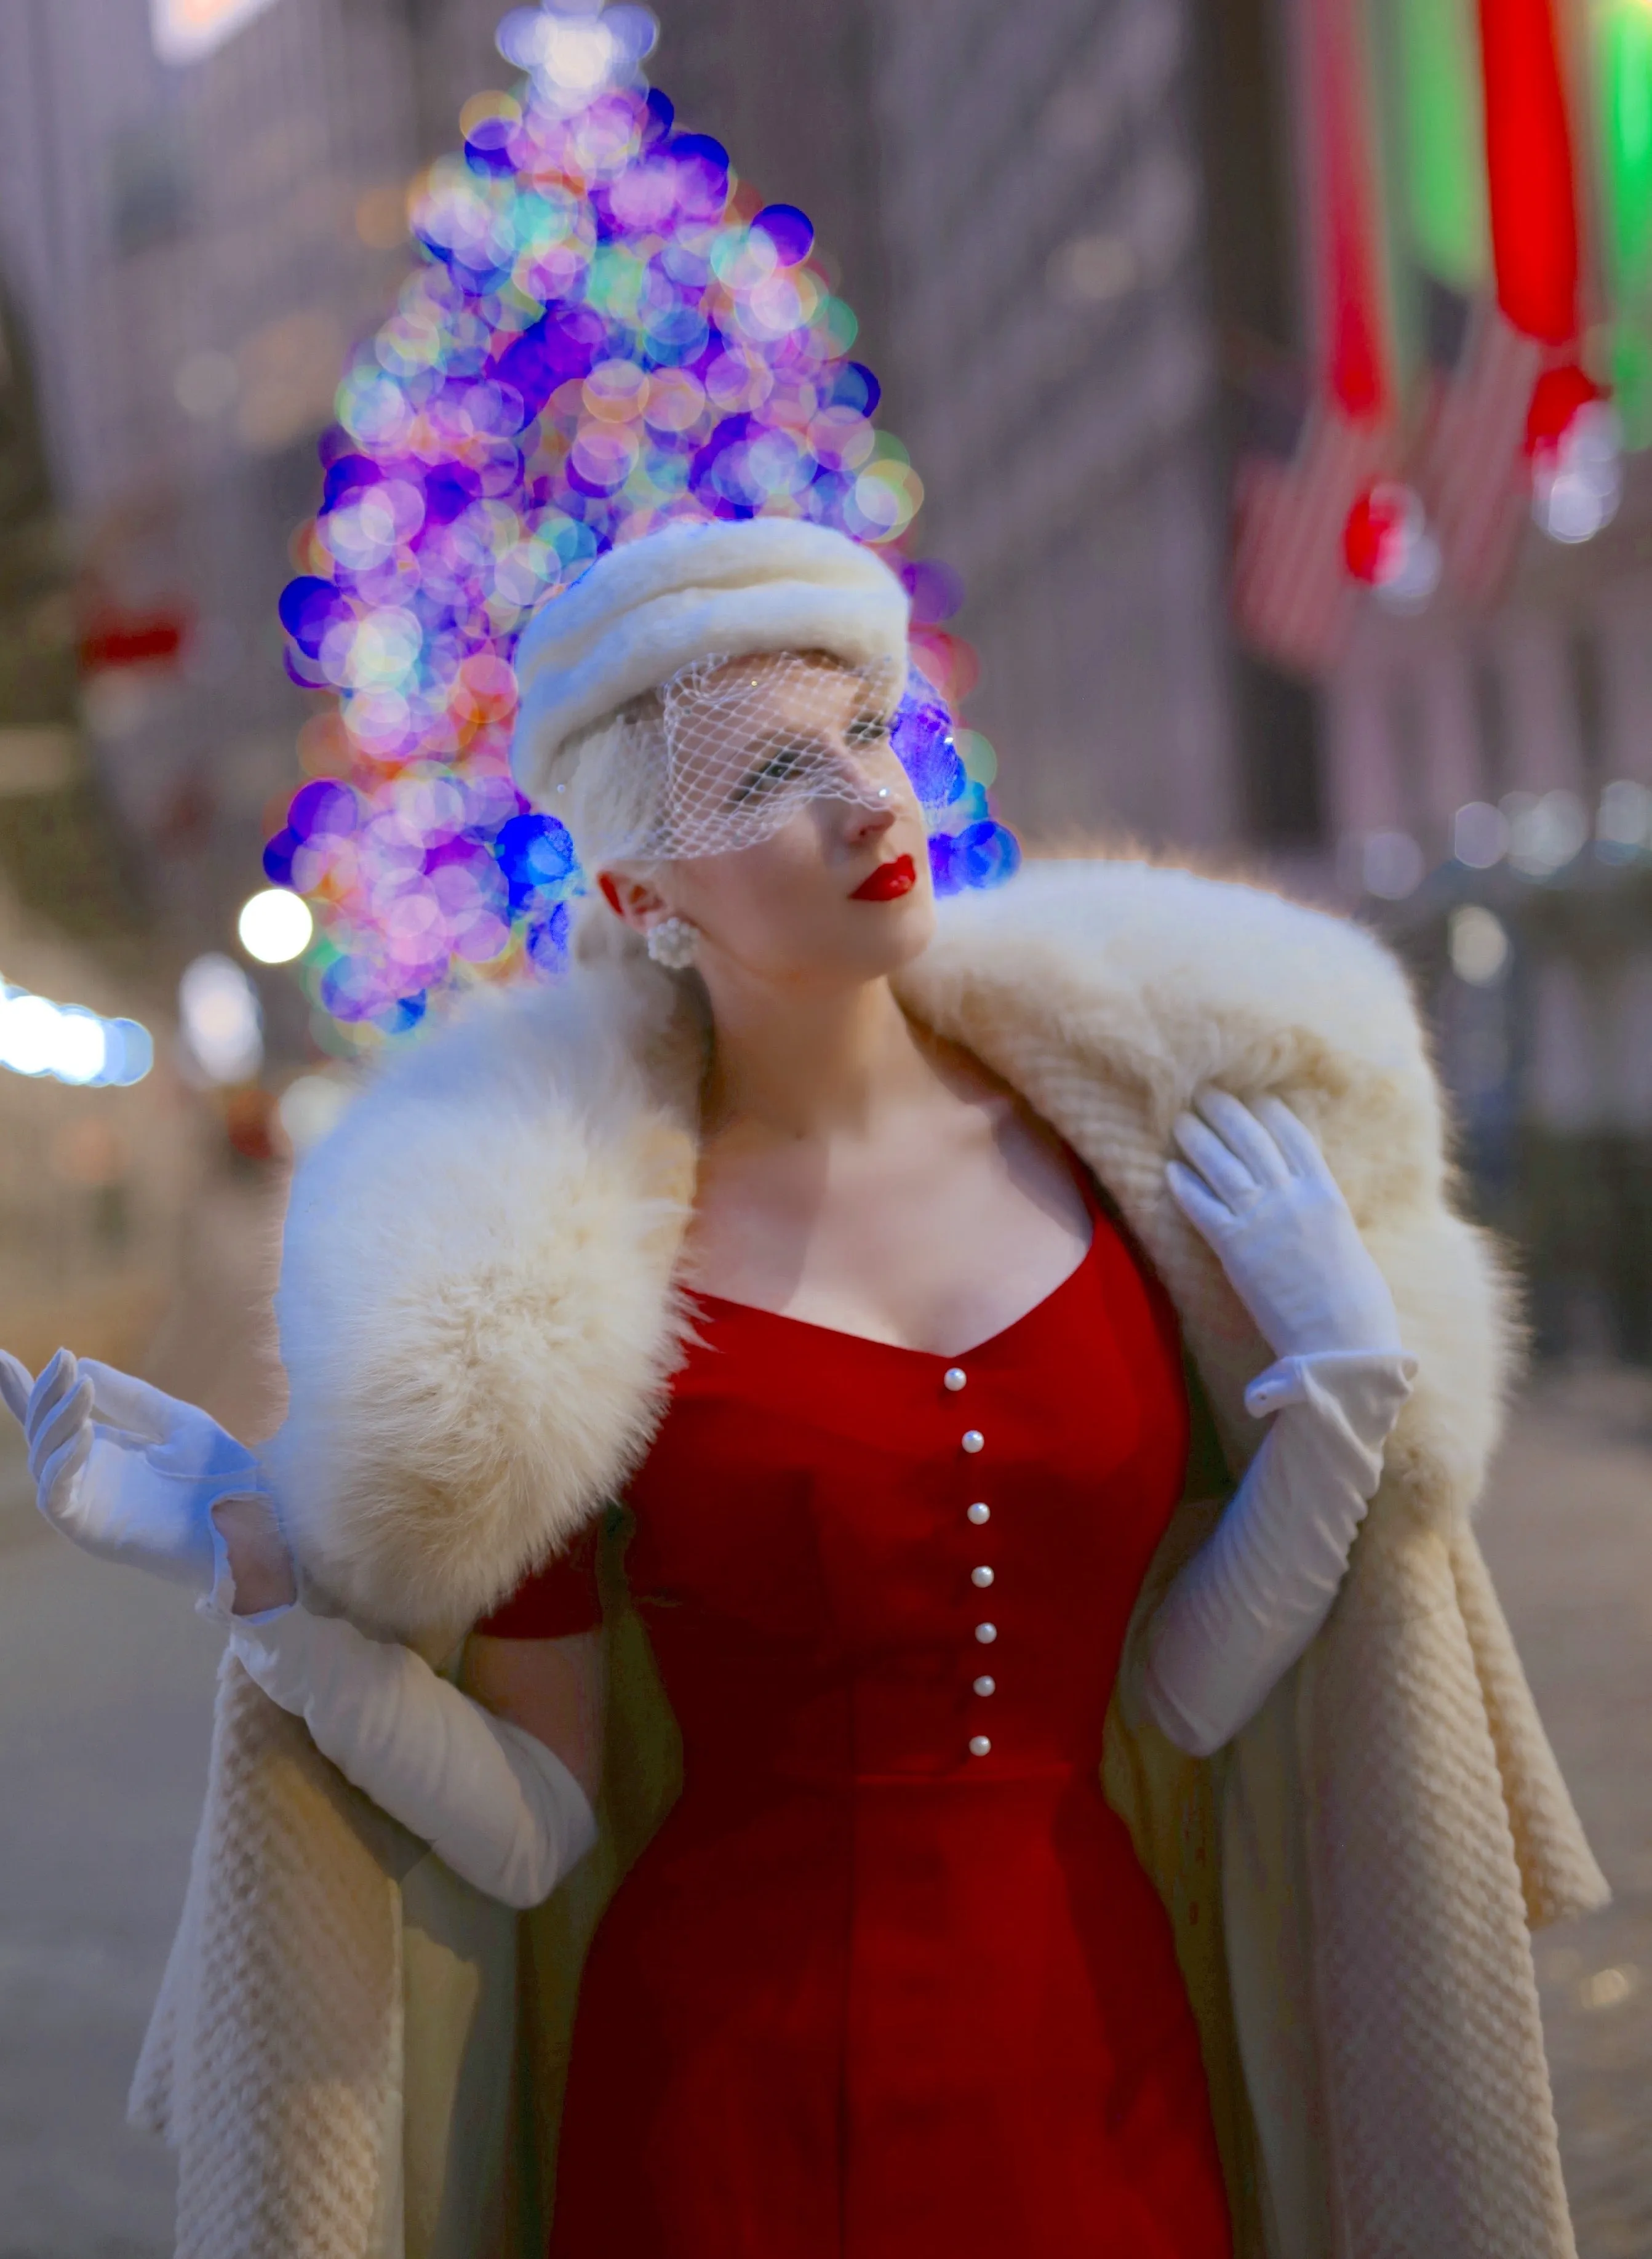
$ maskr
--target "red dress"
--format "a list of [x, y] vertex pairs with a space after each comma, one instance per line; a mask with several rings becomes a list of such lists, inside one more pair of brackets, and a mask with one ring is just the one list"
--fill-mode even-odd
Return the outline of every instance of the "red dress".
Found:
[[[560, 2147], [552, 2259], [1226, 2259], [1230, 2234], [1195, 2030], [1161, 1904], [1097, 1784], [1102, 1730], [1129, 1610], [1183, 1481], [1189, 1422], [1174, 1313], [1116, 1226], [1094, 1207], [1091, 1251], [1047, 1300], [990, 1341], [949, 1360], [711, 1298], [652, 1453], [628, 1492], [636, 1522], [626, 1571], [683, 1735], [684, 1792], [602, 1918], [581, 1980]], [[482, 1629], [501, 1636], [559, 1636], [597, 1620], [589, 1564], [576, 1556], [530, 1581]]]

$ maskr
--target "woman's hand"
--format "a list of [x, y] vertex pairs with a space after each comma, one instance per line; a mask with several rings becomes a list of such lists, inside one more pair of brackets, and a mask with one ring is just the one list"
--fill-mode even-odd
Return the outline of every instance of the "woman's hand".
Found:
[[1209, 1086], [1195, 1097], [1196, 1112], [1178, 1115], [1173, 1133], [1186, 1159], [1167, 1164], [1168, 1187], [1185, 1215], [1212, 1247], [1277, 1359], [1329, 1351], [1399, 1351], [1402, 1347], [1392, 1294], [1361, 1237], [1343, 1197], [1311, 1134], [1278, 1096], [1264, 1096], [1253, 1110], [1228, 1093]]
[[246, 1500], [230, 1558], [232, 1569], [246, 1569], [265, 1607], [292, 1598], [290, 1568], [274, 1522], [267, 1481], [254, 1455], [203, 1413], [101, 1363], [59, 1350], [34, 1381], [18, 1361], [0, 1350], [0, 1396], [24, 1427], [39, 1508], [54, 1527], [90, 1553], [133, 1564], [206, 1593], [214, 1586], [217, 1566], [212, 1525], [213, 1508]]

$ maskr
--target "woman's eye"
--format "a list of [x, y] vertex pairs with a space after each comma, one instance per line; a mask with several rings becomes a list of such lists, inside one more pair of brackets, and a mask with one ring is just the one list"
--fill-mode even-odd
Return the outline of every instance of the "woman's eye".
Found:
[[850, 725], [846, 734], [849, 745], [858, 747], [887, 742], [891, 726], [887, 716], [865, 716], [857, 720]]
[[788, 744], [775, 749], [765, 761], [749, 772], [730, 794], [730, 805], [743, 806], [761, 799], [781, 786], [794, 781], [804, 773], [808, 756], [806, 748]]

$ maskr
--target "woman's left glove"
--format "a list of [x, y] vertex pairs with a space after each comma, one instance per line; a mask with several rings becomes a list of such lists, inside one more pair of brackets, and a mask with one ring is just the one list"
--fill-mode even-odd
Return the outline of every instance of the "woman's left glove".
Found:
[[1173, 1132], [1186, 1162], [1171, 1161], [1165, 1172], [1169, 1189], [1184, 1214], [1217, 1254], [1230, 1281], [1278, 1359], [1329, 1351], [1399, 1351], [1401, 1345], [1393, 1299], [1312, 1135], [1278, 1096], [1264, 1096], [1252, 1110], [1229, 1094], [1209, 1087], [1195, 1098], [1196, 1112], [1179, 1115]]
[[0, 1396], [24, 1428], [39, 1507], [53, 1527], [90, 1553], [139, 1566], [207, 1594], [221, 1574], [224, 1550], [211, 1519], [211, 1508], [230, 1498], [271, 1495], [257, 1457], [205, 1414], [113, 1367], [59, 1350], [36, 1380], [16, 1358], [0, 1350]]
[[1247, 1388], [1246, 1410], [1272, 1424], [1214, 1534], [1178, 1574], [1147, 1631], [1142, 1685], [1150, 1713], [1171, 1741], [1195, 1756], [1213, 1754], [1251, 1718], [1320, 1630], [1336, 1600], [1361, 1522], [1381, 1479], [1386, 1439], [1410, 1392], [1417, 1362], [1402, 1350], [1393, 1300], [1313, 1137], [1280, 1100], [1264, 1097], [1253, 1112], [1227, 1093], [1207, 1089], [1176, 1125], [1176, 1140], [1194, 1167], [1171, 1161], [1166, 1173], [1177, 1203], [1213, 1248], [1278, 1359]]

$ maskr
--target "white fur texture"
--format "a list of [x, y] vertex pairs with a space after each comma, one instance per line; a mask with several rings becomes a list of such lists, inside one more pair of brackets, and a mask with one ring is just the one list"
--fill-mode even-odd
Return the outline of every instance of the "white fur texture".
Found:
[[[1388, 1450], [1390, 1477], [1431, 1519], [1465, 1513], [1478, 1494], [1497, 1435], [1515, 1339], [1507, 1290], [1489, 1239], [1454, 1214], [1438, 1092], [1406, 978], [1389, 951], [1364, 929], [1259, 889], [1150, 864], [1072, 861], [1032, 866], [1002, 894], [960, 896], [948, 905], [937, 942], [902, 980], [903, 999], [918, 1015], [965, 1044], [1023, 1092], [1097, 1167], [1175, 1294], [1231, 1452], [1243, 1457], [1262, 1432], [1243, 1412], [1243, 1390], [1269, 1354], [1207, 1250], [1171, 1201], [1162, 1174], [1174, 1118], [1204, 1082], [1215, 1080], [1249, 1101], [1269, 1091], [1283, 1095], [1316, 1135], [1398, 1301], [1404, 1342], [1421, 1359], [1418, 1384]], [[1133, 1147], [1137, 1165], [1122, 1171], [1117, 1155]]]
[[650, 1096], [631, 1050], [636, 1019], [611, 973], [586, 973], [560, 989], [496, 1002], [429, 1042], [361, 1098], [297, 1173], [289, 1210], [276, 1313], [290, 1386], [289, 1415], [269, 1454], [286, 1529], [311, 1584], [366, 1625], [408, 1637], [466, 1626], [505, 1596], [616, 1488], [649, 1438], [678, 1350], [680, 1324], [671, 1279], [694, 1174], [693, 1139], [682, 1122]]
[[513, 773], [525, 795], [541, 800], [559, 752], [568, 739], [697, 659], [795, 650], [822, 649], [853, 666], [906, 662], [908, 601], [898, 579], [873, 552], [830, 529], [799, 521], [762, 519], [674, 525], [604, 554], [572, 588], [545, 602], [523, 631], [514, 659], [522, 698], [512, 751]]
[[[650, 1436], [681, 1334], [671, 1280], [694, 1179], [692, 1032], [679, 1026], [674, 1065], [657, 1063], [680, 990], [634, 953], [589, 954], [558, 989], [502, 1001], [430, 1040], [363, 1097], [297, 1177], [278, 1306], [292, 1405], [274, 1461], [289, 1531], [311, 1578], [363, 1621], [403, 1633], [474, 1619], [611, 1494]], [[908, 1007], [1003, 1072], [1098, 1167], [1171, 1286], [1235, 1453], [1260, 1436], [1240, 1400], [1267, 1350], [1162, 1186], [1171, 1122], [1200, 1082], [1215, 1078], [1245, 1098], [1278, 1089], [1314, 1129], [1393, 1287], [1421, 1374], [1391, 1450], [1391, 1472], [1435, 1517], [1467, 1509], [1495, 1436], [1508, 1343], [1500, 1288], [1484, 1242], [1449, 1210], [1438, 1105], [1404, 978], [1381, 945], [1357, 929], [1258, 891], [1144, 866], [1069, 863], [1032, 867], [1002, 892], [946, 903], [939, 938], [901, 984]]]

